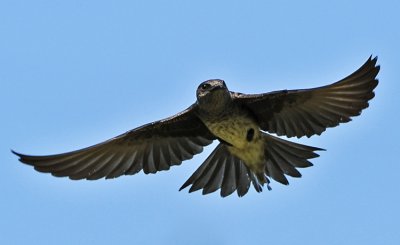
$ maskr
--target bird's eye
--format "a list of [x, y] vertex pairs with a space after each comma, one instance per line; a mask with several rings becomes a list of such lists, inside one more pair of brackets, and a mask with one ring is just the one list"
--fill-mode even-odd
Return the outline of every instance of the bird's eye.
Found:
[[204, 91], [205, 90], [211, 87], [211, 85], [207, 83], [205, 83], [201, 85], [201, 87]]

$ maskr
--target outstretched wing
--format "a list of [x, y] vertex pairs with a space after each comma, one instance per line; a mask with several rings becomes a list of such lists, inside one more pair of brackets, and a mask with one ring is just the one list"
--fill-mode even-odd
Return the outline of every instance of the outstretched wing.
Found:
[[87, 179], [92, 180], [104, 177], [109, 178], [114, 178], [123, 175], [131, 175], [136, 173], [143, 169], [144, 173], [154, 173], [161, 170], [167, 170], [173, 165], [178, 165], [183, 161], [192, 158], [195, 154], [199, 153], [203, 150], [203, 146], [210, 144], [214, 138], [202, 122], [196, 117], [194, 111], [196, 106], [195, 104], [182, 112], [169, 118], [144, 125], [104, 142], [84, 149], [56, 155], [40, 156], [31, 156], [13, 152], [20, 157], [21, 162], [34, 166], [37, 171], [51, 173], [52, 175], [61, 177], [66, 176], [72, 179]]
[[368, 107], [368, 101], [374, 97], [374, 89], [378, 83], [376, 77], [381, 67], [376, 65], [377, 57], [373, 59], [370, 57], [365, 64], [352, 74], [345, 78], [337, 82], [330, 85], [311, 89], [293, 90], [284, 90], [261, 94], [249, 95], [237, 93], [231, 93], [235, 101], [244, 105], [251, 110], [260, 124], [261, 129], [279, 135], [285, 135], [289, 137], [297, 136], [299, 138], [305, 135], [309, 137], [315, 134], [319, 135], [329, 127], [334, 127], [339, 124], [351, 121], [351, 117], [359, 115], [363, 109]]

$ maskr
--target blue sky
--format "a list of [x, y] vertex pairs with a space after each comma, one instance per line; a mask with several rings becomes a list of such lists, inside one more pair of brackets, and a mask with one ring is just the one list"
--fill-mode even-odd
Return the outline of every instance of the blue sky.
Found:
[[[400, 5], [398, 1], [268, 1], [43, 1], [2, 0], [0, 4], [0, 98], [1, 124], [0, 159], [1, 165], [0, 244], [242, 244], [246, 243], [283, 244], [400, 244], [399, 145], [399, 81]], [[112, 180], [76, 181], [39, 173], [17, 161], [10, 149], [30, 154], [48, 154], [65, 152], [94, 144], [146, 123], [172, 115], [186, 108], [195, 101], [195, 89], [200, 82], [212, 78], [223, 78], [231, 90], [252, 93], [319, 86], [341, 79], [359, 67], [371, 55], [378, 55], [381, 68], [379, 86], [369, 108], [350, 123], [326, 131], [322, 136], [294, 141], [328, 149], [313, 161], [314, 167], [302, 170], [302, 179], [290, 179], [289, 187], [272, 182], [272, 190], [257, 194], [253, 189], [242, 199], [234, 195], [221, 199], [218, 193], [204, 196], [199, 193], [177, 192], [181, 185], [203, 161], [215, 145], [207, 147], [204, 152], [178, 167], [152, 175], [137, 174]]]

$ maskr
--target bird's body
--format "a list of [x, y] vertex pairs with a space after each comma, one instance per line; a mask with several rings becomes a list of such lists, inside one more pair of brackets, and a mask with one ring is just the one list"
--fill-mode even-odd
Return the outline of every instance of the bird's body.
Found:
[[169, 118], [144, 125], [102, 143], [84, 149], [56, 155], [42, 156], [31, 156], [13, 152], [20, 157], [21, 162], [34, 166], [36, 170], [51, 173], [55, 176], [67, 176], [72, 179], [86, 179], [113, 178], [123, 175], [132, 175], [142, 170], [146, 174], [168, 169], [173, 165], [178, 165], [183, 161], [191, 158], [214, 140], [221, 142], [204, 162], [183, 185], [181, 189], [191, 185], [190, 192], [202, 189], [204, 195], [221, 189], [221, 196], [226, 196], [236, 191], [239, 196], [245, 195], [252, 183], [257, 192], [261, 192], [265, 182], [269, 190], [269, 177], [283, 184], [289, 184], [285, 175], [293, 177], [302, 177], [297, 169], [312, 166], [308, 159], [320, 156], [314, 152], [322, 149], [295, 143], [273, 136], [267, 133], [296, 137], [319, 135], [328, 128], [350, 121], [351, 117], [359, 115], [368, 105], [368, 101], [374, 97], [374, 88], [378, 85], [377, 75], [380, 69], [376, 64], [377, 59], [370, 59], [360, 69], [338, 82], [325, 86], [311, 89], [291, 90], [284, 90], [261, 94], [243, 94], [229, 91], [224, 81], [219, 79], [208, 80], [200, 84], [196, 92], [197, 101], [187, 109]]
[[[246, 166], [259, 176], [263, 176], [265, 157], [264, 156], [264, 143], [260, 129], [260, 127], [255, 119], [248, 110], [239, 104], [234, 102], [230, 92], [226, 100], [230, 102], [223, 105], [223, 110], [216, 114], [212, 114], [208, 112], [199, 113], [199, 117], [212, 134], [216, 136], [227, 148], [230, 153], [245, 162]], [[220, 80], [209, 80], [208, 82], [223, 82]], [[265, 182], [263, 177], [258, 180], [264, 183]], [[210, 108], [206, 104], [204, 108]], [[215, 96], [220, 97], [220, 94]]]

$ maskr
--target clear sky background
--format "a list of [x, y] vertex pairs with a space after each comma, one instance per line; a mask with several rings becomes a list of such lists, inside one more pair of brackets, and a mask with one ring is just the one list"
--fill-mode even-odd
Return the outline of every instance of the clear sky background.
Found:
[[[399, 132], [400, 116], [400, 13], [399, 1], [196, 1], [61, 1], [57, 0], [37, 1], [1, 0], [0, 5], [0, 109], [1, 113], [0, 168], [0, 244], [292, 244], [400, 244]], [[376, 95], [369, 108], [351, 122], [326, 131], [323, 135], [294, 141], [327, 149], [319, 158], [313, 160], [314, 167], [302, 170], [302, 179], [289, 179], [290, 185], [284, 186], [272, 181], [273, 190], [256, 193], [252, 188], [243, 199], [233, 195], [222, 199], [217, 192], [203, 197], [200, 192], [188, 194], [186, 190], [178, 192], [180, 186], [205, 159], [216, 144], [207, 147], [202, 154], [169, 171], [150, 175], [141, 173], [112, 180], [74, 181], [36, 172], [30, 167], [19, 163], [10, 148], [28, 154], [49, 154], [65, 152], [94, 144], [146, 123], [166, 117], [181, 111], [195, 101], [195, 90], [200, 82], [212, 78], [223, 78], [231, 90], [247, 93], [258, 93], [281, 89], [305, 88], [323, 85], [340, 79], [354, 71], [365, 62], [370, 55], [378, 55], [381, 68]]]

